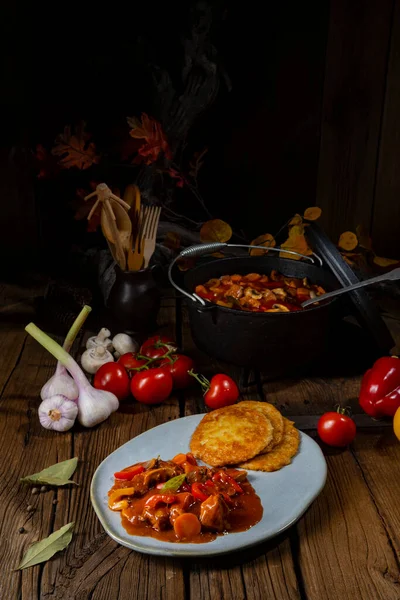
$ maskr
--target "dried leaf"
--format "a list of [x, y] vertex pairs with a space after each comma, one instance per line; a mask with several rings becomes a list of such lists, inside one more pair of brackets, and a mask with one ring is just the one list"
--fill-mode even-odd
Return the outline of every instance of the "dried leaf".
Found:
[[[251, 243], [252, 246], [257, 246], [274, 247], [276, 246], [276, 242], [272, 234], [268, 233], [261, 235], [254, 239]], [[266, 250], [264, 251], [260, 249], [250, 249], [248, 253], [252, 256], [260, 256], [265, 255], [269, 252]]]
[[96, 145], [92, 142], [88, 142], [89, 135], [84, 130], [84, 125], [76, 129], [72, 136], [70, 126], [66, 126], [63, 133], [56, 138], [57, 145], [52, 149], [52, 154], [61, 157], [59, 164], [66, 168], [76, 167], [82, 170], [85, 170], [94, 164], [99, 162], [100, 157], [96, 152]]
[[163, 245], [172, 250], [177, 250], [179, 249], [181, 245], [181, 241], [180, 237], [177, 233], [173, 232], [167, 232], [164, 239]]
[[300, 223], [302, 224], [292, 226], [289, 230], [289, 238], [292, 238], [298, 236], [304, 236], [305, 231], [305, 227], [303, 223]]
[[214, 219], [204, 223], [201, 228], [200, 233], [200, 238], [203, 243], [212, 242], [227, 242], [231, 238], [232, 234], [232, 230], [229, 224], [219, 219]]
[[130, 131], [130, 136], [136, 139], [144, 140], [138, 151], [138, 155], [133, 162], [142, 163], [149, 165], [155, 162], [162, 151], [167, 159], [172, 159], [172, 154], [166, 137], [161, 125], [158, 121], [144, 113], [142, 113], [140, 122], [136, 117], [128, 117], [127, 120], [132, 129]]
[[74, 458], [55, 464], [39, 472], [20, 479], [21, 482], [32, 484], [36, 484], [56, 486], [62, 486], [71, 483], [78, 485], [69, 479], [75, 471], [78, 463], [78, 458], [74, 457]]
[[[304, 235], [290, 235], [288, 239], [280, 246], [284, 250], [289, 250], [304, 255], [308, 256], [312, 254], [312, 250], [309, 248], [308, 244]], [[296, 260], [300, 260], [301, 256], [294, 255], [286, 253], [281, 251], [278, 255], [282, 258], [287, 258]]]
[[343, 256], [343, 260], [350, 266], [352, 267], [356, 266], [355, 262], [354, 262], [347, 257], [348, 256], [342, 255]]
[[348, 251], [352, 251], [356, 248], [358, 244], [358, 240], [356, 235], [352, 232], [351, 231], [347, 231], [347, 232], [342, 233], [340, 237], [338, 242], [338, 246], [344, 250]]
[[321, 216], [322, 212], [321, 208], [317, 207], [308, 207], [304, 212], [304, 218], [308, 220], [309, 221], [313, 221], [317, 220]]
[[376, 256], [374, 256], [373, 261], [375, 264], [381, 267], [385, 268], [391, 266], [398, 265], [400, 262], [400, 260], [392, 259]]
[[73, 533], [74, 522], [71, 522], [53, 533], [45, 539], [34, 543], [29, 547], [17, 569], [19, 570], [34, 566], [50, 559], [53, 555], [67, 547], [71, 541]]
[[303, 221], [303, 219], [301, 215], [297, 214], [295, 214], [295, 216], [289, 221], [288, 226], [290, 228], [293, 226], [298, 225], [302, 225]]
[[184, 482], [186, 478], [186, 473], [179, 475], [172, 478], [165, 483], [161, 489], [161, 492], [176, 492], [181, 486]]
[[356, 228], [356, 233], [358, 240], [358, 244], [363, 248], [367, 250], [372, 250], [372, 241], [370, 237], [366, 228], [362, 225], [358, 225]]

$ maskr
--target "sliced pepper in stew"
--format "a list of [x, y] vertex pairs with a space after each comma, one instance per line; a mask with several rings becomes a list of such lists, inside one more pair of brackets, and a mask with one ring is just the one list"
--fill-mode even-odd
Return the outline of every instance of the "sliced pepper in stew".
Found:
[[195, 291], [198, 296], [208, 301], [224, 307], [253, 312], [290, 312], [302, 310], [301, 304], [306, 300], [322, 295], [326, 292], [321, 286], [310, 283], [307, 278], [287, 277], [273, 270], [269, 276], [256, 273], [244, 275], [233, 274], [211, 279], [202, 285], [197, 285]]

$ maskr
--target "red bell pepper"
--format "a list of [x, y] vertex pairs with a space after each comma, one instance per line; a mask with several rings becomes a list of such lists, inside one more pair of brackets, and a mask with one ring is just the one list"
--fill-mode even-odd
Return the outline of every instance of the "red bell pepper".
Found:
[[136, 475], [145, 471], [144, 467], [141, 465], [134, 465], [129, 467], [128, 467], [119, 472], [114, 473], [114, 477], [119, 480], [130, 480]]
[[199, 500], [202, 502], [208, 499], [209, 495], [207, 492], [207, 489], [204, 484], [197, 482], [196, 482], [191, 485], [191, 493], [195, 499]]
[[362, 380], [359, 399], [359, 404], [367, 414], [374, 418], [381, 418], [385, 416], [393, 417], [396, 411], [400, 406], [400, 359], [394, 356], [379, 358], [374, 364], [372, 368], [365, 373]]
[[156, 494], [149, 497], [144, 504], [145, 508], [154, 508], [160, 503], [168, 504], [172, 504], [176, 502], [177, 500], [177, 496], [172, 494]]
[[220, 482], [233, 487], [236, 493], [241, 494], [243, 493], [243, 490], [241, 486], [237, 483], [235, 479], [223, 471], [218, 471], [220, 472], [215, 473], [212, 478], [214, 482]]

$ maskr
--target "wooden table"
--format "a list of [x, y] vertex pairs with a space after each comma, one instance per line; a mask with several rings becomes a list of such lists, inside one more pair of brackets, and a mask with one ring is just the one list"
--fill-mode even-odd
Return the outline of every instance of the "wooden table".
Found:
[[[129, 402], [102, 425], [92, 430], [75, 427], [72, 432], [58, 434], [43, 430], [37, 418], [40, 388], [54, 371], [56, 361], [25, 333], [22, 325], [33, 318], [28, 309], [21, 319], [1, 318], [0, 353], [1, 432], [0, 437], [0, 561], [1, 565], [0, 598], [6, 600], [65, 599], [96, 600], [155, 599], [232, 600], [247, 599], [308, 600], [394, 600], [400, 598], [400, 446], [389, 427], [370, 428], [359, 431], [355, 442], [349, 450], [325, 452], [329, 473], [325, 489], [300, 521], [284, 534], [250, 550], [207, 560], [181, 560], [143, 555], [118, 545], [105, 534], [91, 506], [89, 492], [92, 475], [99, 464], [109, 453], [140, 433], [169, 420], [204, 411], [201, 394], [197, 391], [174, 396], [162, 405], [151, 407]], [[262, 399], [264, 395], [287, 415], [301, 415], [305, 426], [338, 401], [355, 404], [359, 386], [359, 377], [345, 378], [286, 380], [245, 388], [242, 397]], [[79, 486], [34, 495], [18, 481], [21, 477], [73, 456], [80, 458], [76, 476]], [[20, 572], [13, 571], [28, 546], [71, 521], [76, 521], [74, 537], [68, 548], [46, 563]], [[170, 298], [164, 301], [159, 320], [162, 332], [173, 335], [195, 357], [202, 372], [209, 373], [226, 368], [210, 360], [195, 349], [191, 340], [185, 312]], [[82, 336], [74, 349], [76, 355], [84, 341]], [[34, 505], [34, 512], [27, 513], [28, 504]]]

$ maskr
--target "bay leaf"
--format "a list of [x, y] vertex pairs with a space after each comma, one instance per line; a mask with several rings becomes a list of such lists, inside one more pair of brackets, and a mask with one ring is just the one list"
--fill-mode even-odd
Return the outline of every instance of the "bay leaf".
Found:
[[165, 483], [161, 489], [161, 492], [176, 492], [181, 486], [184, 482], [186, 477], [186, 474], [182, 474], [174, 477], [169, 480]]
[[76, 482], [72, 481], [69, 479], [75, 471], [78, 463], [78, 458], [75, 457], [55, 464], [37, 473], [21, 478], [21, 482], [32, 484], [36, 484], [56, 486], [62, 486], [71, 483], [77, 485]]
[[71, 541], [73, 533], [74, 522], [71, 522], [53, 533], [45, 539], [34, 543], [29, 547], [17, 569], [20, 570], [33, 566], [48, 560], [56, 553], [66, 548]]

